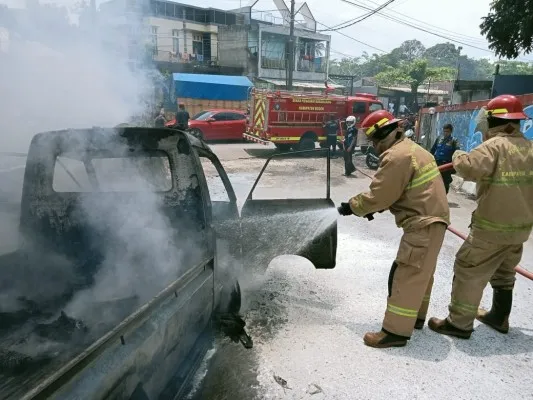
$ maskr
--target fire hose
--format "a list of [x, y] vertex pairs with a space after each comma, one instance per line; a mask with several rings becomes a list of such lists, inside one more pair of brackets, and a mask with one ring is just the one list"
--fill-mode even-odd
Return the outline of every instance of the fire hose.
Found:
[[[528, 279], [533, 280], [533, 273], [523, 268], [519, 265], [515, 266], [515, 271], [519, 274]], [[464, 240], [467, 240], [467, 236], [453, 227], [448, 225], [447, 230]], [[447, 171], [453, 169], [453, 163], [448, 163], [442, 165], [438, 167], [440, 172]], [[369, 221], [374, 220], [373, 213], [365, 216]], [[380, 213], [385, 210], [381, 210]]]

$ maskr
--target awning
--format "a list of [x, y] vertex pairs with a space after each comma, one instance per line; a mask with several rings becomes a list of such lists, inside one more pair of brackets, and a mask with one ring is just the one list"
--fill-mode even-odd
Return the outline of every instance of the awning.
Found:
[[[293, 81], [293, 87], [298, 88], [321, 89], [325, 89], [325, 85], [324, 82], [319, 82], [297, 81]], [[269, 79], [263, 78], [257, 78], [260, 80], [272, 84], [276, 86], [286, 86], [286, 80]], [[328, 86], [333, 89], [341, 89], [345, 87], [341, 85], [335, 84], [328, 82]]]
[[173, 73], [175, 96], [183, 98], [190, 98], [216, 100], [243, 101], [247, 99], [249, 89], [253, 86], [251, 81], [246, 76], [234, 76], [201, 74]]

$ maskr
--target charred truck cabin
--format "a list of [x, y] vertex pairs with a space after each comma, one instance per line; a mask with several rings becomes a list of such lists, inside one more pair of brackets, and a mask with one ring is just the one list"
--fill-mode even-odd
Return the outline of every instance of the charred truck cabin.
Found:
[[[213, 315], [218, 312], [238, 312], [240, 307], [239, 276], [263, 273], [271, 259], [282, 254], [297, 254], [306, 257], [318, 268], [333, 268], [335, 264], [337, 229], [334, 213], [325, 220], [292, 221], [293, 230], [281, 249], [269, 247], [269, 235], [285, 233], [291, 215], [320, 208], [335, 208], [329, 196], [329, 174], [326, 198], [301, 200], [257, 200], [250, 194], [239, 214], [235, 193], [220, 161], [205, 143], [185, 133], [173, 129], [135, 128], [93, 129], [42, 132], [33, 138], [28, 152], [22, 192], [18, 250], [0, 257], [0, 399], [66, 399], [81, 398], [104, 399], [161, 398], [174, 397], [182, 391], [208, 340]], [[228, 201], [211, 201], [213, 180], [227, 192]], [[306, 229], [314, 229], [319, 222], [324, 227], [323, 233], [307, 241]], [[279, 214], [286, 217], [271, 220], [283, 222], [258, 225], [258, 216], [270, 218]], [[217, 171], [213, 177], [204, 174], [205, 164]]]

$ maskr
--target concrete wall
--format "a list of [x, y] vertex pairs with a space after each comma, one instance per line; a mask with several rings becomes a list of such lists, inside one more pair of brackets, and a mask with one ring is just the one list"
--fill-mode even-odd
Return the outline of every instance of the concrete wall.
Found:
[[[426, 136], [422, 143], [428, 150], [433, 145], [437, 137], [441, 135], [443, 126], [448, 123], [452, 124], [454, 128], [453, 136], [457, 139], [462, 150], [469, 152], [482, 143], [482, 133], [476, 130], [476, 118], [481, 108], [488, 103], [488, 100], [441, 107], [436, 107], [433, 115], [429, 114], [429, 109], [422, 109], [420, 113], [418, 137]], [[518, 96], [521, 100], [524, 107], [524, 112], [531, 118], [533, 118], [533, 95]], [[533, 120], [528, 120], [521, 123], [521, 130], [528, 139], [533, 140]], [[463, 183], [459, 178], [461, 185], [461, 189], [471, 194], [475, 194], [475, 185], [470, 182]]]
[[254, 56], [250, 50], [254, 47], [258, 50], [258, 30], [249, 25], [247, 26], [236, 26], [220, 27], [218, 35], [218, 44], [219, 64], [223, 66], [243, 68], [246, 75], [252, 79], [257, 76], [257, 70], [258, 56]]
[[453, 93], [452, 100], [452, 104], [461, 104], [469, 102], [478, 101], [489, 99], [491, 94], [491, 90], [461, 90]]

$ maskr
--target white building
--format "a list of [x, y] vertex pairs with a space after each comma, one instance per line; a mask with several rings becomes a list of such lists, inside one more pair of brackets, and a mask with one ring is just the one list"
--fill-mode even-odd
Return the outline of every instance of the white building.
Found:
[[[216, 63], [218, 59], [218, 26], [242, 23], [243, 17], [239, 14], [211, 8], [201, 8], [168, 1], [154, 0], [147, 0], [139, 3], [134, 0], [111, 0], [101, 5], [99, 15], [99, 25], [109, 27], [125, 32], [132, 29], [132, 25], [137, 25], [141, 29], [149, 29], [141, 35], [130, 34], [129, 47], [132, 43], [131, 36], [143, 36], [146, 40], [155, 61], [187, 63], [191, 62], [204, 63]], [[140, 43], [133, 43], [134, 47]]]

